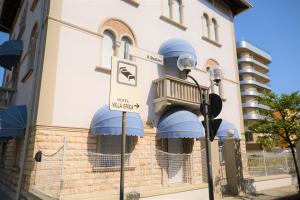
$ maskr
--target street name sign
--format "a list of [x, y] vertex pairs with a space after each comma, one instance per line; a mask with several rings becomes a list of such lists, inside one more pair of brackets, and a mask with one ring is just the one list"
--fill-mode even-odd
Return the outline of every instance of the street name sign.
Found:
[[131, 45], [129, 45], [128, 50], [129, 54], [135, 57], [136, 57], [149, 61], [153, 62], [157, 64], [163, 65], [163, 56], [155, 53], [151, 52], [135, 47]]
[[133, 112], [140, 113], [140, 105], [141, 105], [139, 97], [140, 94], [138, 80], [139, 82], [140, 77], [138, 77], [138, 68], [136, 64], [128, 60], [122, 59], [116, 57], [112, 57], [111, 77], [110, 82], [110, 89], [109, 106], [110, 110], [113, 110], [127, 112]]

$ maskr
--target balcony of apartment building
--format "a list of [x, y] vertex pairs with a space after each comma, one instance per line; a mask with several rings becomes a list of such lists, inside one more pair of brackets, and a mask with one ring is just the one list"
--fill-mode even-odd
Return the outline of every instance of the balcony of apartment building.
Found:
[[237, 42], [237, 44], [236, 45], [238, 54], [247, 54], [252, 55], [251, 58], [256, 61], [257, 61], [262, 64], [270, 64], [272, 59], [270, 54], [265, 50], [250, 42], [245, 40], [245, 39], [240, 40], [242, 41]]
[[[153, 101], [154, 103], [155, 112], [160, 112], [164, 110], [168, 106], [181, 106], [185, 107], [189, 110], [196, 112], [199, 112], [200, 100], [200, 96], [199, 91], [197, 87], [194, 83], [189, 82], [182, 79], [167, 75], [153, 81], [155, 92], [155, 96]], [[208, 89], [203, 87], [203, 90]]]
[[248, 101], [250, 102], [246, 102], [242, 103], [242, 107], [245, 108], [257, 108], [266, 110], [270, 110], [271, 109], [267, 106], [262, 104], [260, 104], [256, 101]]
[[245, 74], [253, 75], [257, 81], [265, 84], [266, 83], [270, 82], [271, 79], [270, 78], [269, 74], [263, 73], [258, 70], [253, 66], [242, 66], [241, 68], [240, 66], [239, 73], [240, 75]]
[[255, 87], [259, 87], [264, 90], [269, 91], [271, 91], [272, 90], [269, 84], [265, 83], [264, 83], [257, 81], [255, 77], [251, 77], [253, 78], [244, 79], [240, 79], [240, 85], [253, 85]]
[[269, 66], [259, 61], [252, 56], [250, 55], [244, 55], [238, 58], [238, 62], [239, 64], [244, 63], [249, 63], [255, 67], [256, 69], [256, 71], [261, 71], [261, 73], [265, 73], [269, 72]]

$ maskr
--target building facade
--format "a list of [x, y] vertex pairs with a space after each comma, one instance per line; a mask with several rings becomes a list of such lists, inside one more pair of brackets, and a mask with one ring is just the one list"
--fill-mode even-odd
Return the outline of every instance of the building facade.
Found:
[[[1, 133], [1, 149], [0, 188], [12, 197], [20, 195], [29, 199], [34, 196], [68, 199], [88, 199], [96, 196], [105, 199], [118, 198], [120, 159], [119, 155], [121, 114], [108, 109], [110, 85], [111, 57], [114, 56], [135, 64], [138, 68], [141, 113], [137, 114], [128, 114], [128, 122], [126, 142], [125, 183], [126, 194], [146, 197], [185, 191], [199, 191], [207, 186], [204, 136], [203, 130], [193, 128], [201, 126], [202, 117], [198, 109], [200, 104], [200, 95], [195, 84], [177, 69], [176, 62], [178, 55], [169, 58], [165, 52], [172, 52], [175, 44], [183, 48], [183, 52], [191, 50], [198, 66], [190, 73], [199, 83], [203, 91], [209, 89], [211, 83], [207, 71], [211, 66], [220, 65], [224, 73], [221, 83], [210, 90], [219, 94], [223, 101], [223, 108], [219, 117], [230, 124], [244, 151], [244, 133], [234, 30], [233, 19], [235, 15], [251, 7], [246, 0], [223, 1], [215, 0], [211, 1], [161, 0], [153, 1], [131, 0], [103, 2], [99, 1], [72, 1], [64, 0], [42, 1], [34, 0], [16, 1], [3, 1], [1, 15], [2, 31], [10, 33], [10, 41], [19, 41], [22, 52], [14, 51], [13, 63], [7, 67], [4, 76], [4, 87], [1, 92], [6, 99], [2, 102], [5, 113], [18, 112], [22, 121], [27, 121], [14, 136], [9, 132]], [[131, 56], [125, 56], [126, 44], [165, 56], [165, 62], [163, 66]], [[217, 140], [212, 150], [216, 168], [214, 173], [226, 179], [220, 167], [218, 145]], [[26, 112], [17, 106], [26, 106]], [[224, 127], [223, 131], [227, 134], [229, 128]], [[16, 127], [8, 122], [10, 129]]]
[[251, 124], [256, 121], [264, 118], [264, 116], [259, 113], [259, 109], [268, 109], [268, 107], [264, 105], [258, 103], [256, 98], [260, 95], [270, 92], [271, 88], [269, 84], [270, 80], [269, 71], [269, 66], [268, 66], [271, 62], [271, 56], [269, 53], [262, 49], [245, 40], [240, 40], [242, 41], [237, 42], [237, 52], [239, 72], [240, 78], [241, 94], [242, 100], [243, 114], [245, 129], [246, 142], [247, 150], [259, 150], [258, 146], [255, 142], [255, 135], [246, 128]]

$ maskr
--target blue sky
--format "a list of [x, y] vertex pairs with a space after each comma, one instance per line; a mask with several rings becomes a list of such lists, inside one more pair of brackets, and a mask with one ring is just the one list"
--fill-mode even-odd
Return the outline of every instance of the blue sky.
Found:
[[300, 0], [251, 0], [253, 8], [235, 17], [235, 25], [236, 39], [238, 40], [244, 38], [260, 47], [270, 53], [272, 57], [272, 62], [270, 66], [271, 85], [272, 89], [275, 93], [290, 93], [293, 91], [300, 90], [300, 61], [297, 59], [300, 59]]

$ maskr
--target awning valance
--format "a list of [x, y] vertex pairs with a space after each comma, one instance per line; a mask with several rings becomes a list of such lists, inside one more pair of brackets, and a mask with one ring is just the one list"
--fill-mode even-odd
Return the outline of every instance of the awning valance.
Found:
[[[122, 112], [118, 111], [110, 111], [108, 105], [106, 105], [102, 107], [94, 114], [91, 124], [91, 130], [92, 134], [97, 135], [121, 135], [122, 131]], [[126, 135], [131, 136], [143, 136], [144, 134], [144, 129], [142, 121], [140, 115], [136, 113], [132, 113], [128, 112], [126, 114]]]
[[0, 112], [0, 138], [9, 137], [20, 137], [24, 136], [27, 120], [27, 109], [25, 105], [21, 105], [19, 106], [12, 106], [7, 109]]
[[6, 69], [11, 70], [12, 67], [15, 66], [19, 59], [22, 53], [23, 48], [23, 44], [22, 41], [18, 40], [10, 40], [5, 42], [1, 45], [0, 46], [0, 66], [4, 67]]
[[158, 136], [161, 138], [199, 138], [204, 137], [204, 129], [201, 123], [196, 115], [186, 110], [178, 108], [173, 108], [164, 114], [160, 119], [158, 123], [157, 132], [158, 130]]
[[216, 136], [219, 137], [220, 142], [221, 141], [223, 141], [229, 137], [232, 137], [236, 139], [240, 139], [240, 136], [238, 131], [236, 127], [231, 123], [225, 120], [222, 120], [222, 121], [218, 130]]

